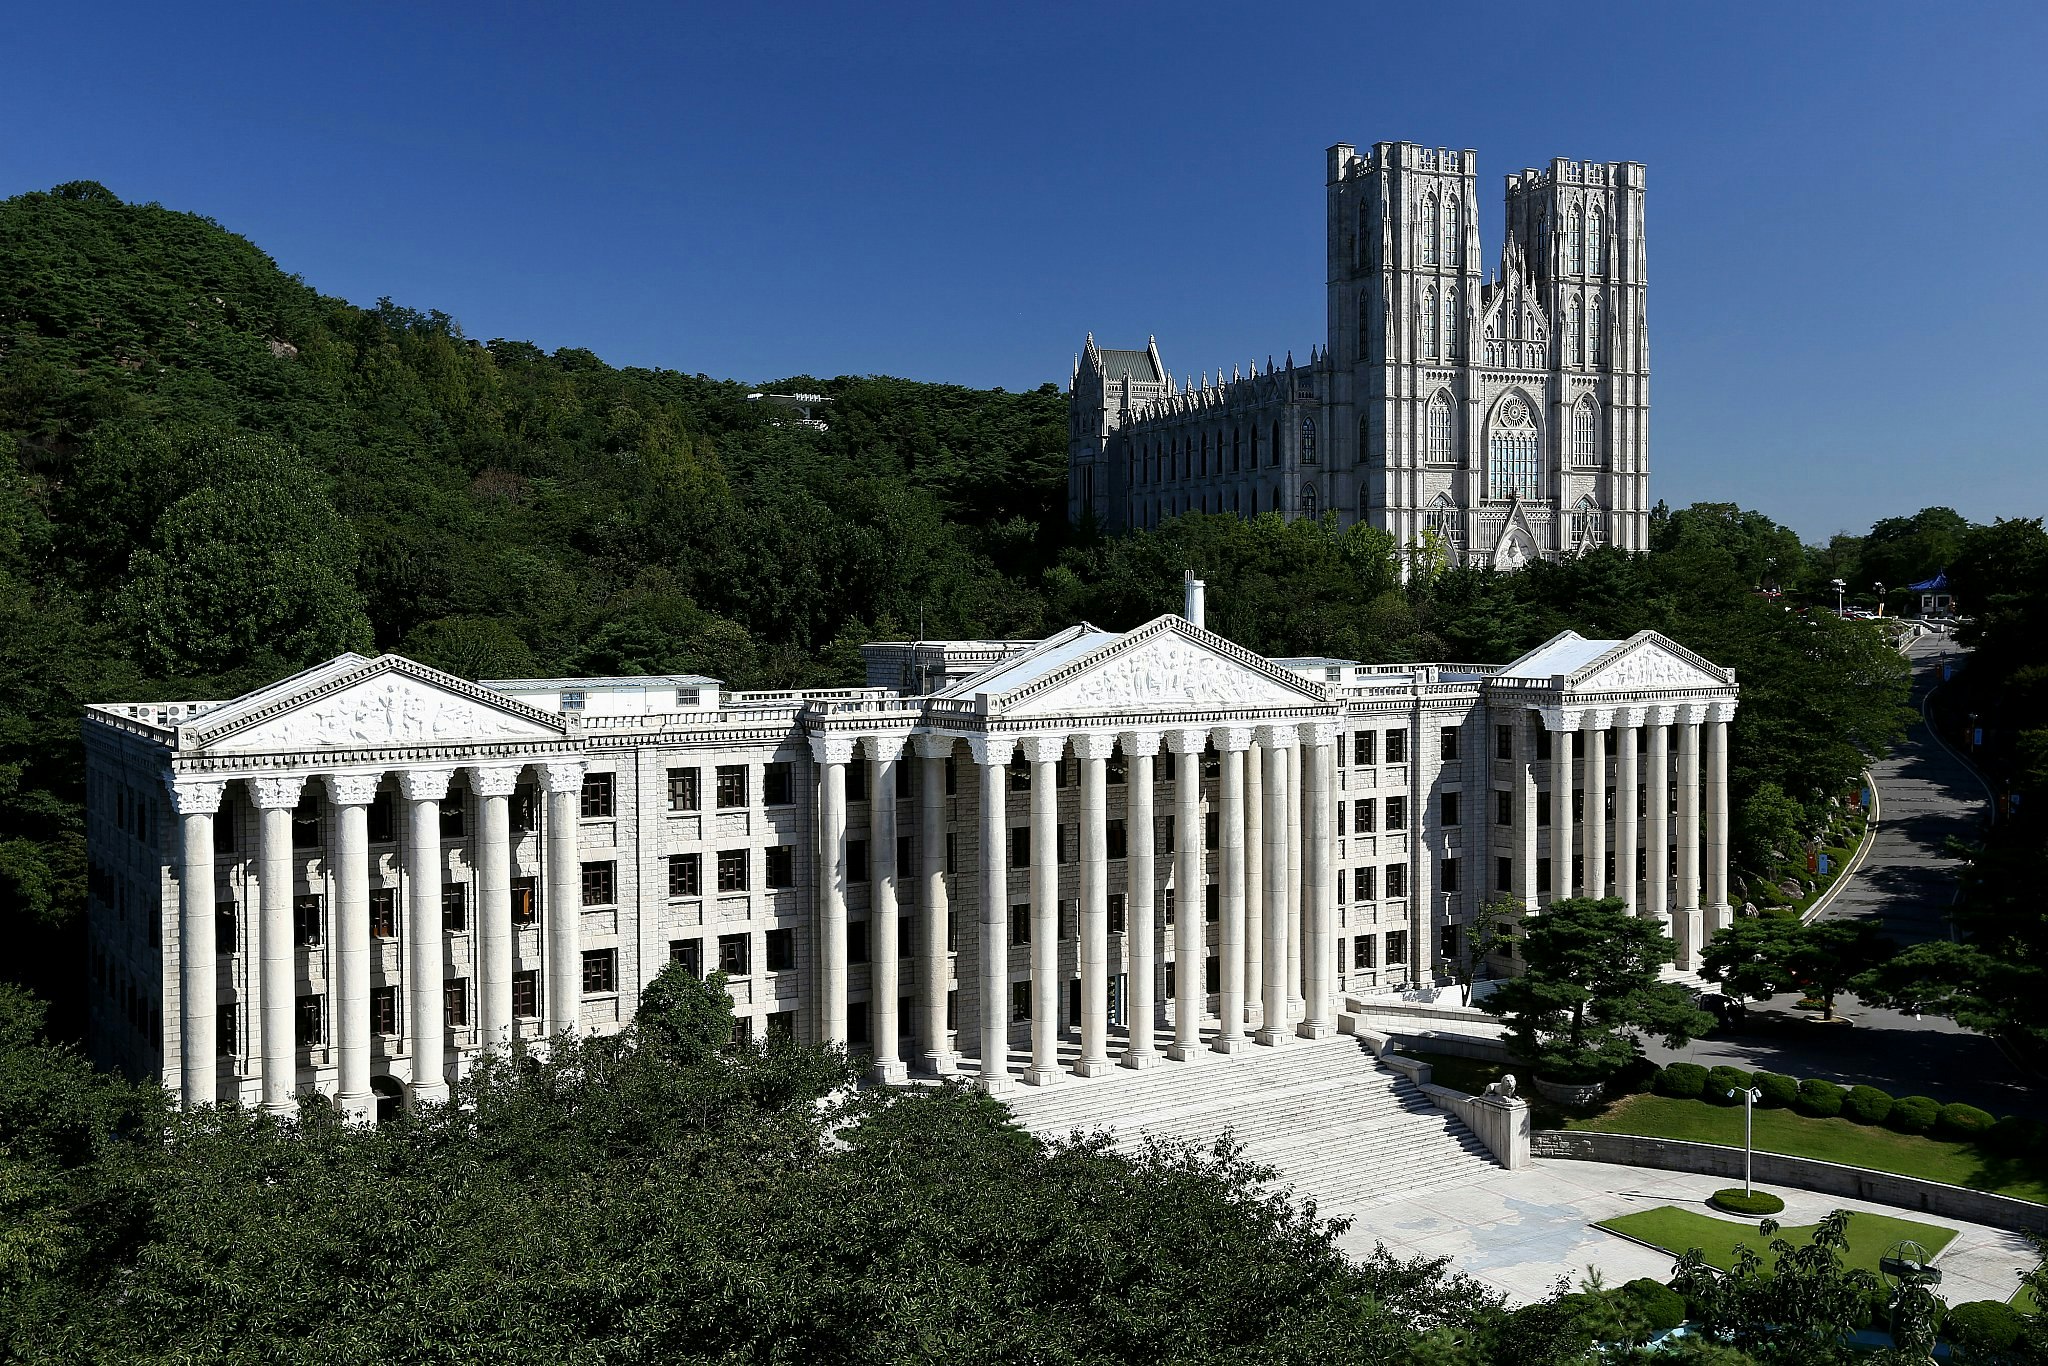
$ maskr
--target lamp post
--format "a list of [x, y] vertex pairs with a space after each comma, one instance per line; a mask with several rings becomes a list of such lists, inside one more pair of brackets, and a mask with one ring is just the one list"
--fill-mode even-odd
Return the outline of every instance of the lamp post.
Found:
[[1837, 614], [1840, 618], [1845, 611], [1844, 599], [1846, 584], [1845, 580], [1838, 578], [1831, 580], [1831, 585], [1837, 596]]
[[1882, 582], [1875, 582], [1874, 586], [1877, 597], [1878, 615], [1881, 619], [1884, 615], [1886, 587]]
[[1752, 1194], [1751, 1183], [1751, 1172], [1753, 1153], [1752, 1126], [1753, 1108], [1755, 1102], [1761, 1099], [1761, 1091], [1753, 1087], [1739, 1093], [1733, 1089], [1726, 1093], [1731, 1100], [1739, 1094], [1743, 1097], [1745, 1112], [1745, 1178], [1744, 1193], [1746, 1197]]

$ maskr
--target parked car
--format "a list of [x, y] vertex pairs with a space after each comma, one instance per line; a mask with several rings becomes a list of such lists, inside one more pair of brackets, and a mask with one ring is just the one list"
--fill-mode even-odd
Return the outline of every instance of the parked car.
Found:
[[1694, 994], [1692, 1004], [1714, 1016], [1721, 1028], [1735, 1030], [1742, 1028], [1746, 1024], [1747, 1009], [1745, 1001], [1714, 990], [1701, 990]]

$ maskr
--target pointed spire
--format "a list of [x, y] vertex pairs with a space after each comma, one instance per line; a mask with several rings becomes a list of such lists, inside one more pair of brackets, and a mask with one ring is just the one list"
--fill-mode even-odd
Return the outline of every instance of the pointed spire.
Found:
[[1291, 372], [1294, 368], [1294, 360], [1290, 348], [1286, 355], [1286, 368]]

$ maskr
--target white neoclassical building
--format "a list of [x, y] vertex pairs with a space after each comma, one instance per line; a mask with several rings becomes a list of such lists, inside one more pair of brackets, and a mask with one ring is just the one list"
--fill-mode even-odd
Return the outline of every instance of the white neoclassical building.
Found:
[[724, 972], [743, 1029], [841, 1043], [871, 1055], [877, 1077], [966, 1072], [993, 1090], [1130, 1066], [1173, 1065], [1330, 1031], [1343, 999], [1441, 981], [1469, 947], [1459, 937], [1482, 903], [1504, 894], [1527, 913], [1564, 894], [1617, 895], [1672, 927], [1687, 961], [1727, 913], [1727, 727], [1738, 695], [1732, 675], [1654, 633], [1605, 642], [1565, 633], [1507, 667], [1261, 658], [1201, 628], [1198, 585], [1189, 610], [1119, 634], [1083, 624], [1044, 640], [889, 643], [867, 646], [868, 688], [734, 693], [703, 677], [467, 681], [397, 656], [343, 656], [231, 701], [91, 705], [84, 724], [89, 793], [91, 1035], [100, 1060], [162, 1081], [187, 1104], [234, 1101], [283, 1111], [314, 1089], [360, 1118], [411, 1098], [441, 1100], [480, 1049], [566, 1030], [617, 1030], [664, 964]]

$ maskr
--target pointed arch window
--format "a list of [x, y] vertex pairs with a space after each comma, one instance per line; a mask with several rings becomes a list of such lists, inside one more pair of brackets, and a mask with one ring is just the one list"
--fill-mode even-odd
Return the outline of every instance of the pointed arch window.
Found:
[[1370, 427], [1369, 415], [1361, 414], [1358, 424], [1357, 464], [1366, 464], [1371, 454]]
[[1361, 290], [1358, 296], [1357, 307], [1357, 329], [1356, 358], [1362, 362], [1366, 360], [1371, 318], [1369, 290]]
[[1458, 359], [1462, 353], [1460, 315], [1458, 301], [1458, 289], [1454, 284], [1445, 288], [1443, 299], [1442, 352], [1446, 360]]
[[1583, 304], [1575, 298], [1570, 302], [1568, 318], [1568, 337], [1571, 365], [1580, 366], [1586, 365], [1586, 340]]
[[1233, 428], [1231, 443], [1231, 452], [1229, 470], [1234, 473], [1241, 469], [1241, 451], [1242, 436], [1241, 429]]
[[1428, 460], [1435, 463], [1449, 463], [1452, 459], [1452, 417], [1450, 400], [1446, 393], [1439, 391], [1429, 402], [1426, 417], [1426, 455]]
[[1573, 463], [1584, 466], [1598, 465], [1599, 457], [1597, 439], [1597, 416], [1593, 399], [1588, 396], [1581, 399], [1574, 408], [1572, 417], [1571, 444]]
[[1280, 424], [1276, 421], [1271, 425], [1268, 455], [1268, 466], [1276, 466], [1280, 463], [1281, 449], [1282, 445]]
[[1604, 276], [1606, 272], [1606, 220], [1603, 208], [1595, 205], [1589, 216], [1588, 245], [1589, 269], [1594, 276]]
[[1575, 205], [1569, 212], [1567, 231], [1567, 271], [1574, 274], [1583, 272], [1585, 267], [1585, 226], [1583, 212]]
[[1599, 544], [1603, 538], [1602, 516], [1598, 508], [1589, 495], [1581, 498], [1574, 507], [1572, 514], [1573, 535], [1575, 543], [1583, 546]]
[[1501, 403], [1494, 415], [1488, 436], [1488, 497], [1502, 502], [1518, 496], [1526, 500], [1535, 500], [1541, 496], [1541, 443], [1534, 413], [1527, 401], [1518, 395], [1511, 395]]
[[1260, 438], [1260, 433], [1255, 421], [1250, 428], [1250, 468], [1256, 468], [1259, 462]]
[[1301, 489], [1299, 506], [1302, 517], [1313, 520], [1319, 515], [1318, 494], [1316, 486], [1312, 483], [1305, 483]]
[[1438, 298], [1436, 288], [1432, 286], [1425, 290], [1422, 301], [1420, 316], [1420, 354], [1425, 359], [1436, 359], [1438, 352], [1437, 332], [1438, 324]]
[[1605, 362], [1607, 350], [1605, 342], [1603, 308], [1599, 298], [1595, 297], [1591, 303], [1589, 312], [1588, 335], [1590, 351], [1590, 362], [1593, 367], [1601, 367]]
[[1447, 494], [1439, 493], [1431, 503], [1426, 512], [1425, 528], [1430, 533], [1448, 542], [1457, 541], [1457, 513]]
[[1447, 194], [1444, 203], [1443, 262], [1454, 267], [1462, 262], [1461, 201], [1456, 194]]
[[1421, 264], [1434, 265], [1439, 263], [1439, 225], [1438, 202], [1434, 193], [1426, 193], [1423, 198], [1421, 206], [1420, 245]]
[[1319, 464], [1316, 435], [1316, 427], [1312, 418], [1304, 417], [1301, 424], [1300, 437], [1300, 451], [1302, 464]]

